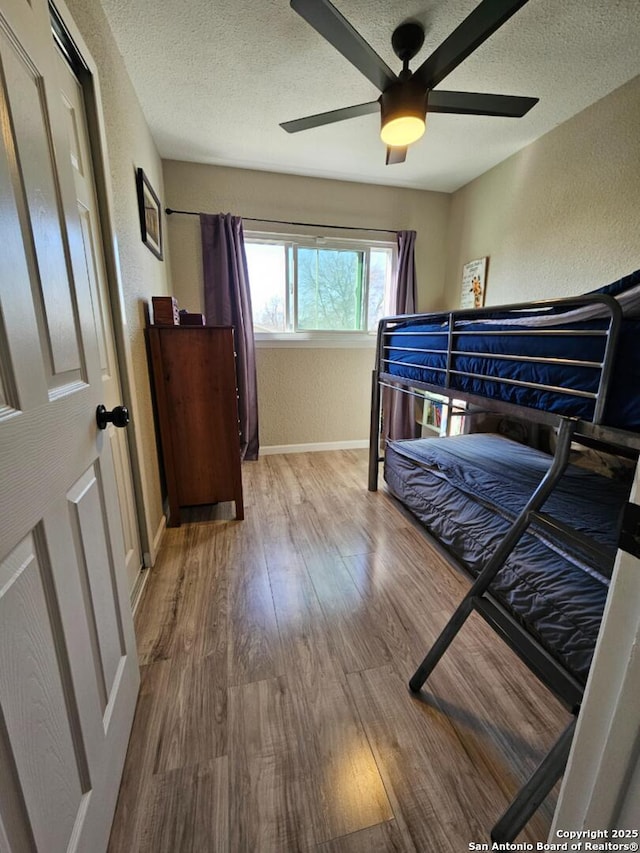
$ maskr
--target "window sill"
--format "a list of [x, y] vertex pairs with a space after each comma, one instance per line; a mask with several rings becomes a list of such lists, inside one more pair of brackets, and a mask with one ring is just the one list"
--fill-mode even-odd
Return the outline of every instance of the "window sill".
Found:
[[309, 333], [254, 333], [256, 349], [269, 348], [327, 348], [340, 349], [361, 348], [374, 349], [376, 345], [376, 333], [336, 333], [311, 332]]

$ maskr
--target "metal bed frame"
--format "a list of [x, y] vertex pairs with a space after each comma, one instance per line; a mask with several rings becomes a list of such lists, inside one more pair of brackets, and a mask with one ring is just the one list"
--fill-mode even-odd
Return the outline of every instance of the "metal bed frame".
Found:
[[[640, 434], [608, 427], [602, 423], [622, 318], [621, 306], [609, 295], [594, 295], [434, 314], [406, 315], [380, 320], [378, 332], [375, 367], [373, 372], [369, 466], [369, 491], [377, 490], [380, 455], [382, 387], [413, 396], [422, 396], [424, 391], [459, 400], [502, 414], [559, 428], [556, 447], [550, 467], [496, 550], [479, 574], [409, 682], [411, 691], [418, 693], [472, 611], [479, 613], [484, 619], [573, 714], [571, 722], [491, 830], [491, 839], [500, 842], [512, 842], [564, 772], [585, 687], [553, 657], [489, 591], [490, 584], [530, 525], [544, 528], [556, 538], [578, 549], [587, 560], [602, 558], [602, 548], [594, 541], [541, 512], [541, 508], [559, 481], [568, 463], [572, 441], [635, 451], [640, 450]], [[468, 393], [455, 387], [455, 377], [462, 373], [454, 367], [458, 354], [507, 360], [576, 365], [593, 369], [599, 377], [597, 392], [587, 392], [480, 374], [464, 373], [465, 376], [594, 399], [594, 412], [590, 422]], [[506, 336], [571, 335], [606, 337], [604, 353], [601, 362], [578, 361], [574, 359], [491, 354], [464, 351], [464, 337], [474, 333], [465, 322], [505, 314], [526, 324], [526, 317], [553, 309], [569, 310], [590, 304], [601, 304], [607, 309], [609, 322], [604, 330], [568, 330], [531, 327], [524, 331], [518, 328], [482, 333]], [[424, 336], [425, 346], [412, 351], [446, 354], [446, 367], [428, 369], [441, 374], [443, 383], [436, 385], [399, 377], [388, 372], [389, 336], [404, 334], [398, 327], [409, 319], [443, 324], [439, 332], [405, 332]], [[447, 350], [436, 350], [429, 348], [430, 338], [447, 334]]]

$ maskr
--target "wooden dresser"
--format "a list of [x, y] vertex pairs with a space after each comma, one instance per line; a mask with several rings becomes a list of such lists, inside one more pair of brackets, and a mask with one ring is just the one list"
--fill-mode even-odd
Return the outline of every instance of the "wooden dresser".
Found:
[[229, 327], [150, 326], [147, 330], [150, 348], [153, 377], [170, 512], [168, 526], [180, 526], [180, 507], [235, 500], [236, 519], [244, 519], [233, 328]]

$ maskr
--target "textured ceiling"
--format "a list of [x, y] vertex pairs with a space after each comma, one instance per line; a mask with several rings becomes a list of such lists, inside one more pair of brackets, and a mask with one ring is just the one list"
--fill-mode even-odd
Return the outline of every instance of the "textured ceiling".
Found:
[[[162, 158], [445, 191], [455, 190], [640, 73], [640, 0], [531, 0], [445, 80], [439, 88], [540, 97], [540, 102], [522, 119], [429, 115], [426, 135], [409, 149], [406, 163], [385, 167], [377, 114], [291, 135], [284, 132], [278, 122], [376, 99], [378, 91], [289, 7], [285, 0], [119, 0], [101, 1]], [[395, 71], [401, 70], [390, 44], [392, 29], [408, 18], [420, 20], [426, 27], [425, 45], [411, 65], [418, 66], [477, 4], [476, 0], [333, 0], [342, 13]]]

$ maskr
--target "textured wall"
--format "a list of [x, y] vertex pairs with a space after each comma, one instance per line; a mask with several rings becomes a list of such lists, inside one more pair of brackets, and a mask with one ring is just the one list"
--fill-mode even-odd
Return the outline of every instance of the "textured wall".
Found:
[[449, 233], [446, 284], [447, 304], [456, 308], [459, 298], [463, 263], [481, 256], [490, 256], [487, 284], [487, 304], [577, 294], [597, 287], [640, 267], [640, 76], [456, 192], [453, 197]]
[[371, 371], [374, 366], [375, 349], [356, 349], [264, 348], [257, 351], [257, 366], [260, 407], [260, 433], [262, 446], [365, 440], [368, 436], [371, 387]]
[[67, 0], [67, 6], [98, 68], [106, 130], [110, 176], [113, 193], [113, 219], [115, 226], [120, 264], [123, 302], [126, 321], [125, 365], [133, 391], [132, 398], [126, 401], [132, 410], [132, 423], [129, 429], [136, 446], [139, 469], [139, 481], [143, 495], [146, 535], [149, 545], [157, 531], [163, 514], [154, 426], [144, 334], [145, 318], [144, 310], [151, 296], [169, 293], [169, 261], [159, 262], [141, 242], [135, 182], [135, 167], [143, 167], [157, 193], [163, 198], [163, 178], [161, 162], [107, 21], [98, 3], [93, 0]]
[[[417, 230], [416, 255], [420, 309], [441, 307], [445, 268], [445, 246], [450, 197], [445, 194], [170, 161], [164, 161], [166, 205], [179, 209], [213, 212], [224, 211], [252, 217], [395, 229]], [[371, 349], [313, 349], [299, 348], [259, 349], [257, 355], [261, 442], [264, 446], [366, 439], [369, 428], [370, 373], [374, 360], [373, 341]], [[202, 311], [202, 290], [201, 252], [198, 220], [194, 217], [176, 216], [167, 218], [174, 290], [181, 306]], [[246, 227], [265, 230], [270, 226], [248, 223]]]

